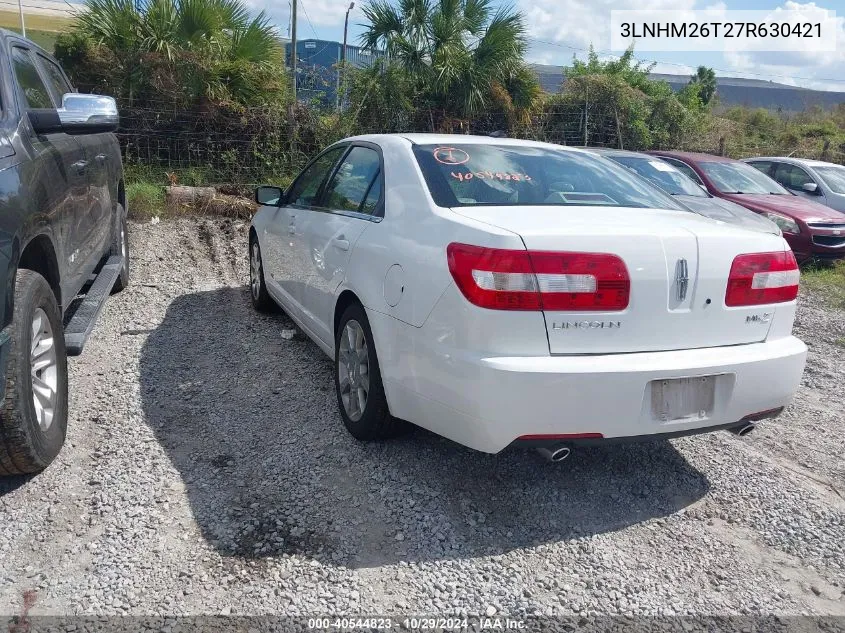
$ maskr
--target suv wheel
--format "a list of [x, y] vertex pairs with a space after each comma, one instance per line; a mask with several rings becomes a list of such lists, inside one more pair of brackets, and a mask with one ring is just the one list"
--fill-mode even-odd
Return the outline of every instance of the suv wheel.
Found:
[[41, 471], [57, 456], [64, 442], [67, 426], [67, 362], [61, 316], [55, 297], [47, 281], [35, 271], [21, 269], [16, 274], [13, 320], [8, 329], [10, 338], [5, 356], [5, 394], [0, 413], [0, 474], [23, 474]]
[[341, 317], [335, 338], [335, 382], [338, 405], [344, 425], [355, 438], [364, 441], [382, 439], [394, 436], [401, 430], [400, 421], [390, 415], [381, 378], [379, 365], [369, 323], [364, 309], [358, 304], [353, 304], [346, 309]]
[[127, 217], [122, 205], [118, 204], [116, 209], [117, 221], [110, 251], [110, 255], [121, 255], [123, 258], [123, 266], [112, 290], [113, 293], [119, 292], [124, 289], [129, 285], [129, 273], [130, 259], [128, 229]]

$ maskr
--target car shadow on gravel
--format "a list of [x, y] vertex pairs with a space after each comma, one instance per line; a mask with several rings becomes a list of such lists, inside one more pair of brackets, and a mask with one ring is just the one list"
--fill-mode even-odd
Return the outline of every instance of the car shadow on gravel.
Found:
[[379, 444], [361, 444], [347, 435], [337, 414], [331, 363], [316, 346], [299, 334], [291, 337], [293, 326], [284, 314], [260, 315], [252, 309], [246, 288], [223, 288], [179, 296], [169, 305], [163, 323], [146, 338], [141, 357], [141, 395], [146, 421], [184, 481], [191, 508], [205, 539], [223, 555], [257, 559], [288, 553], [301, 554], [331, 565], [366, 567], [409, 561], [461, 559], [504, 552], [619, 530], [641, 521], [667, 516], [701, 499], [709, 489], [708, 481], [668, 442], [578, 450], [564, 464], [550, 465], [532, 451], [508, 451], [496, 456], [475, 452], [418, 429], [399, 439]]

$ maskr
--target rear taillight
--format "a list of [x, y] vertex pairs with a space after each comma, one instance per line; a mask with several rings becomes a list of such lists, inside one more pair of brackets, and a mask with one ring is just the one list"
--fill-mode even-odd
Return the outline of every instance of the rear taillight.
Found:
[[627, 308], [630, 294], [630, 279], [624, 263], [618, 256], [610, 254], [514, 250], [496, 249], [456, 243], [447, 246], [448, 266], [457, 286], [470, 302], [483, 308], [509, 310], [588, 311], [617, 311]]
[[792, 250], [782, 252], [760, 253], [738, 255], [732, 262], [725, 298], [726, 305], [733, 307], [786, 302], [794, 300], [798, 294], [800, 273]]

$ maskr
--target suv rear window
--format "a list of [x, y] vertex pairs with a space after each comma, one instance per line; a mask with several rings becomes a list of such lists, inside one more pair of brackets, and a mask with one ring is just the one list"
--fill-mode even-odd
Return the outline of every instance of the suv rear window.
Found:
[[611, 162], [585, 153], [526, 145], [460, 144], [451, 146], [435, 145], [415, 145], [414, 152], [432, 197], [438, 206], [449, 207], [496, 205], [609, 206], [680, 209], [672, 198], [624, 168]]

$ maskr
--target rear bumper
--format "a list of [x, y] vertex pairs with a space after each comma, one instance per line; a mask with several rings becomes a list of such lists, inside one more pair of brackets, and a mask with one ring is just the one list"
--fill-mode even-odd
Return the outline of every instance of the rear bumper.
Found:
[[[382, 372], [392, 413], [477, 450], [496, 453], [525, 435], [600, 434], [604, 438], [627, 438], [669, 434], [680, 435], [729, 426], [752, 414], [788, 405], [800, 383], [806, 357], [806, 345], [791, 336], [768, 342], [726, 347], [660, 352], [589, 356], [505, 357], [473, 357], [457, 351], [431, 350], [427, 359], [421, 359], [427, 371], [415, 380]], [[716, 375], [714, 408], [703, 417], [692, 420], [665, 422], [656, 418], [651, 407], [651, 383], [658, 380]], [[414, 350], [425, 355], [422, 345]]]

